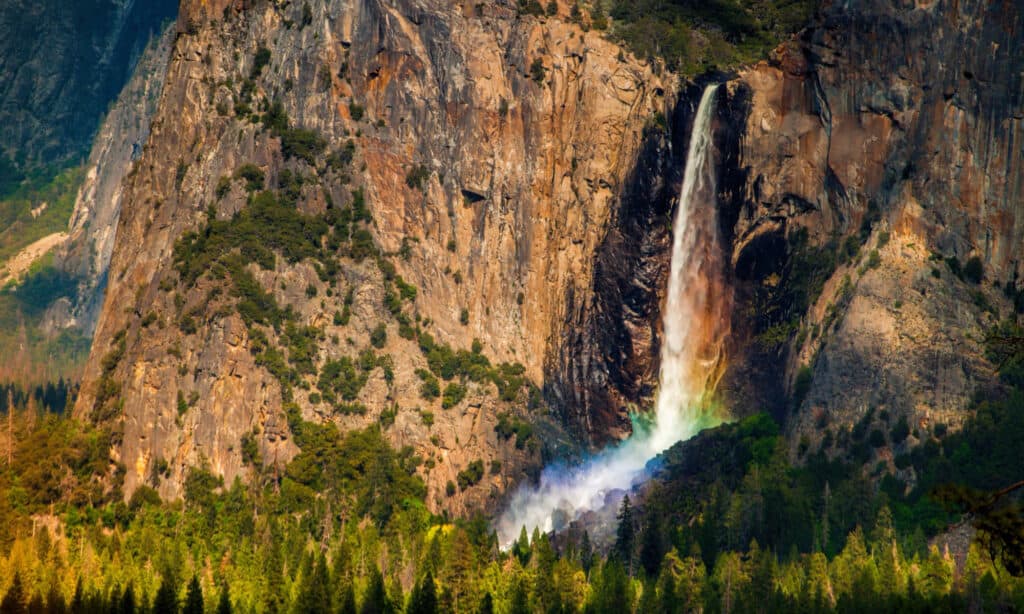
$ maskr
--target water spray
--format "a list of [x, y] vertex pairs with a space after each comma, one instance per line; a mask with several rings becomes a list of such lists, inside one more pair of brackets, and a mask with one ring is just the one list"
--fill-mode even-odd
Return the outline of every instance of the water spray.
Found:
[[550, 465], [543, 471], [538, 485], [521, 487], [513, 496], [506, 512], [497, 520], [496, 528], [502, 547], [508, 547], [517, 538], [522, 527], [550, 532], [587, 511], [602, 508], [606, 496], [613, 491], [631, 488], [646, 479], [648, 463], [672, 445], [720, 422], [710, 410], [707, 395], [714, 388], [724, 360], [722, 346], [728, 332], [729, 293], [723, 281], [715, 201], [716, 187], [711, 124], [718, 85], [710, 85], [704, 90], [695, 116], [673, 230], [673, 242], [666, 303], [663, 315], [664, 333], [661, 348], [660, 383], [653, 420], [644, 425], [635, 419], [632, 436], [577, 466]]

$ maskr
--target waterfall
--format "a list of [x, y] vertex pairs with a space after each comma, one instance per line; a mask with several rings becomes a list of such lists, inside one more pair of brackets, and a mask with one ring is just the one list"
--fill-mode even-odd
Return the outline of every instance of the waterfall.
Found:
[[652, 447], [660, 451], [680, 440], [690, 437], [708, 424], [702, 395], [714, 389], [723, 359], [722, 343], [728, 334], [728, 292], [723, 280], [715, 195], [717, 188], [713, 162], [708, 155], [712, 148], [710, 127], [717, 85], [711, 85], [704, 90], [695, 118], [673, 230], [673, 243], [665, 309], [663, 313], [663, 329], [659, 389], [655, 417], [657, 427], [652, 436]]
[[576, 467], [550, 466], [543, 471], [539, 485], [518, 490], [496, 526], [501, 544], [508, 547], [518, 536], [522, 526], [550, 531], [588, 510], [600, 509], [608, 492], [628, 488], [644, 478], [647, 462], [677, 442], [691, 437], [701, 429], [716, 423], [704, 395], [714, 388], [724, 360], [722, 344], [728, 333], [729, 294], [722, 278], [721, 250], [718, 237], [715, 176], [713, 160], [711, 123], [717, 84], [705, 88], [695, 115], [673, 230], [671, 261], [664, 312], [659, 391], [653, 419], [649, 425], [636, 423], [631, 437]]

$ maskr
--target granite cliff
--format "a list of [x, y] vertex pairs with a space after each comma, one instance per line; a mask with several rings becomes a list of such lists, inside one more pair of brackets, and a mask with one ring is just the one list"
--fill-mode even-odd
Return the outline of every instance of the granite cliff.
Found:
[[[545, 449], [571, 452], [627, 435], [629, 410], [650, 407], [657, 385], [660, 315], [668, 263], [669, 231], [699, 86], [686, 84], [568, 19], [568, 5], [546, 19], [520, 14], [513, 3], [186, 0], [182, 4], [168, 71], [148, 144], [125, 183], [107, 293], [76, 413], [112, 428], [114, 460], [124, 466], [126, 492], [150, 483], [166, 497], [179, 496], [191, 467], [204, 466], [226, 478], [276, 475], [297, 452], [294, 429], [305, 420], [355, 429], [378, 423], [391, 443], [416, 452], [432, 506], [458, 512], [491, 505], [508, 486], [532, 473]], [[871, 453], [891, 466], [895, 454], [961, 422], [975, 388], [995, 385], [981, 343], [987, 328], [1019, 306], [1020, 98], [1019, 8], [978, 2], [822, 2], [808, 29], [779, 46], [766, 61], [728, 75], [705, 76], [723, 82], [715, 124], [720, 229], [734, 293], [728, 366], [717, 393], [737, 417], [768, 408], [785, 422], [794, 458], [813, 448], [841, 454], [854, 424], [908, 425], [908, 435], [885, 441]]]
[[[671, 96], [649, 66], [630, 59], [614, 44], [561, 18], [520, 17], [512, 4], [329, 2], [184, 2], [164, 88], [146, 149], [126, 183], [105, 302], [76, 412], [113, 427], [115, 459], [126, 467], [126, 492], [148, 482], [169, 498], [179, 495], [189, 467], [205, 465], [225, 478], [275, 472], [298, 451], [291, 432], [300, 420], [335, 423], [345, 429], [380, 424], [393, 445], [412, 446], [421, 459], [430, 504], [456, 511], [485, 505], [540, 460], [539, 440], [558, 441], [558, 412], [548, 413], [542, 389], [576, 390], [548, 375], [560, 369], [575, 326], [591, 308], [596, 266], [593, 256], [622, 219], [619, 205], [633, 180], [647, 125]], [[256, 227], [251, 245], [239, 225], [250, 215], [278, 215], [281, 201], [292, 203], [285, 220], [303, 225], [307, 250], [296, 256]], [[603, 438], [624, 428], [624, 412], [602, 408], [604, 415], [566, 411], [571, 431]], [[650, 352], [651, 320], [638, 320], [638, 354]], [[204, 236], [246, 243], [203, 261], [213, 250]], [[256, 298], [277, 321], [249, 310], [245, 298]], [[257, 244], [270, 242], [277, 255], [250, 257]]]
[[962, 423], [976, 389], [994, 386], [994, 367], [984, 358], [983, 339], [993, 324], [1020, 309], [1021, 190], [1022, 152], [1017, 134], [1022, 116], [1020, 77], [1024, 58], [1015, 42], [1023, 26], [1019, 5], [976, 2], [869, 2], [824, 2], [809, 29], [777, 49], [767, 61], [745, 70], [729, 82], [720, 112], [723, 189], [721, 196], [723, 233], [728, 236], [739, 303], [733, 316], [737, 357], [723, 391], [742, 412], [766, 408], [785, 418], [794, 455], [822, 447], [831, 455], [851, 446], [850, 429], [859, 423], [887, 432], [905, 419], [910, 436], [891, 436], [874, 454], [894, 471], [893, 456]]

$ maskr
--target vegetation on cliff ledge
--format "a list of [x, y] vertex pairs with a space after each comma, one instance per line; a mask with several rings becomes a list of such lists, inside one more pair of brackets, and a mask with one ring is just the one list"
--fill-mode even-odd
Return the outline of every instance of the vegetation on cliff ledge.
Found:
[[731, 68], [741, 64], [748, 64], [766, 58], [772, 48], [805, 25], [817, 4], [816, 0], [759, 0], [751, 2], [739, 2], [735, 0], [613, 0], [610, 13], [613, 19], [612, 34], [641, 58], [663, 58], [668, 69], [690, 76], [707, 70]]

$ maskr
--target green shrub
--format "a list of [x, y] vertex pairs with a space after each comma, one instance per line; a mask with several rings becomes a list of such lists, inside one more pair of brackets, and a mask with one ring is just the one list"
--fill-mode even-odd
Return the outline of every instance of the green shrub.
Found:
[[286, 159], [296, 158], [304, 161], [312, 166], [316, 166], [316, 158], [326, 147], [326, 141], [316, 132], [312, 130], [293, 128], [277, 131], [276, 135], [281, 139], [281, 151]]
[[388, 312], [397, 317], [401, 312], [402, 304], [398, 294], [394, 293], [390, 288], [386, 288], [385, 290], [383, 299], [384, 305]]
[[275, 134], [288, 129], [289, 123], [289, 118], [280, 101], [273, 101], [269, 106], [261, 118], [262, 123], [264, 128]]
[[802, 405], [803, 401], [810, 390], [813, 380], [813, 372], [810, 366], [805, 365], [800, 368], [794, 381], [793, 394], [793, 407], [798, 408]]
[[417, 290], [416, 286], [407, 283], [399, 276], [395, 276], [395, 283], [402, 299], [410, 302], [414, 301], [417, 295]]
[[328, 156], [326, 160], [328, 167], [338, 172], [346, 170], [353, 161], [356, 149], [356, 145], [352, 139], [348, 139], [343, 147], [332, 153]]
[[184, 485], [184, 497], [186, 502], [190, 504], [195, 504], [203, 507], [212, 506], [215, 498], [215, 491], [223, 486], [223, 478], [210, 473], [207, 469], [193, 467], [189, 472]]
[[963, 280], [963, 272], [961, 264], [959, 260], [956, 256], [952, 256], [945, 259], [946, 264], [954, 275], [959, 278]]
[[260, 456], [257, 438], [259, 433], [255, 430], [245, 435], [241, 438], [241, 451], [243, 463], [250, 465], [257, 468], [262, 467], [262, 460]]
[[893, 445], [899, 445], [910, 435], [910, 429], [906, 417], [901, 417], [890, 433], [890, 437]]
[[363, 228], [361, 228], [352, 233], [350, 252], [350, 257], [357, 262], [362, 262], [365, 258], [376, 256], [378, 252], [376, 245], [370, 232]]
[[860, 244], [859, 235], [853, 234], [846, 238], [842, 245], [841, 256], [841, 260], [846, 261], [852, 261], [858, 258], [860, 251]]
[[418, 189], [422, 190], [426, 182], [430, 176], [430, 171], [425, 165], [414, 165], [408, 172], [405, 179], [406, 184], [413, 189]]
[[484, 466], [483, 461], [478, 459], [471, 462], [465, 470], [459, 472], [457, 476], [458, 484], [460, 490], [464, 490], [480, 482], [484, 474]]
[[253, 163], [246, 163], [235, 170], [235, 178], [244, 180], [246, 183], [246, 191], [253, 192], [262, 189], [265, 181], [265, 175], [263, 171]]
[[218, 181], [215, 191], [216, 200], [221, 200], [229, 193], [231, 186], [231, 177], [227, 176], [221, 176]]
[[524, 449], [526, 442], [533, 436], [533, 427], [528, 423], [506, 412], [498, 413], [498, 421], [495, 427], [495, 431], [501, 439], [507, 440], [514, 436], [516, 437], [516, 449]]
[[334, 408], [337, 413], [344, 415], [366, 415], [368, 412], [368, 408], [360, 402], [352, 402], [350, 403], [341, 403], [335, 406]]
[[451, 381], [444, 389], [442, 401], [442, 408], [448, 409], [457, 405], [465, 398], [467, 391], [465, 386]]
[[261, 44], [257, 49], [250, 75], [250, 79], [256, 79], [261, 75], [265, 67], [269, 64], [271, 57], [271, 50]]
[[546, 76], [546, 70], [543, 61], [540, 57], [536, 57], [533, 61], [529, 69], [530, 77], [533, 81], [539, 85], [543, 84], [543, 82]]
[[981, 258], [977, 256], [972, 256], [963, 267], [963, 278], [976, 285], [981, 283], [983, 279], [983, 264]]
[[420, 389], [420, 395], [423, 399], [428, 400], [436, 399], [441, 393], [438, 379], [429, 371], [422, 369], [417, 369], [415, 373], [421, 379], [422, 383]]
[[372, 346], [379, 349], [384, 347], [387, 339], [387, 334], [385, 325], [383, 323], [379, 323], [373, 330], [370, 335], [370, 342]]
[[379, 419], [380, 424], [382, 429], [386, 429], [394, 424], [399, 408], [397, 404], [392, 404], [391, 406], [382, 410]]
[[355, 400], [368, 379], [366, 374], [357, 370], [354, 362], [348, 357], [342, 357], [338, 360], [327, 360], [321, 369], [317, 383], [317, 387], [320, 391], [325, 401], [334, 404], [338, 394], [344, 401], [351, 401]]
[[466, 308], [461, 308], [459, 320], [463, 326], [468, 325], [469, 321], [469, 310]]
[[544, 16], [544, 9], [538, 0], [520, 0], [518, 7], [520, 14], [525, 15], [540, 16]]
[[353, 101], [351, 101], [349, 105], [349, 110], [352, 120], [357, 122], [361, 121], [365, 114], [365, 109], [360, 105]]

